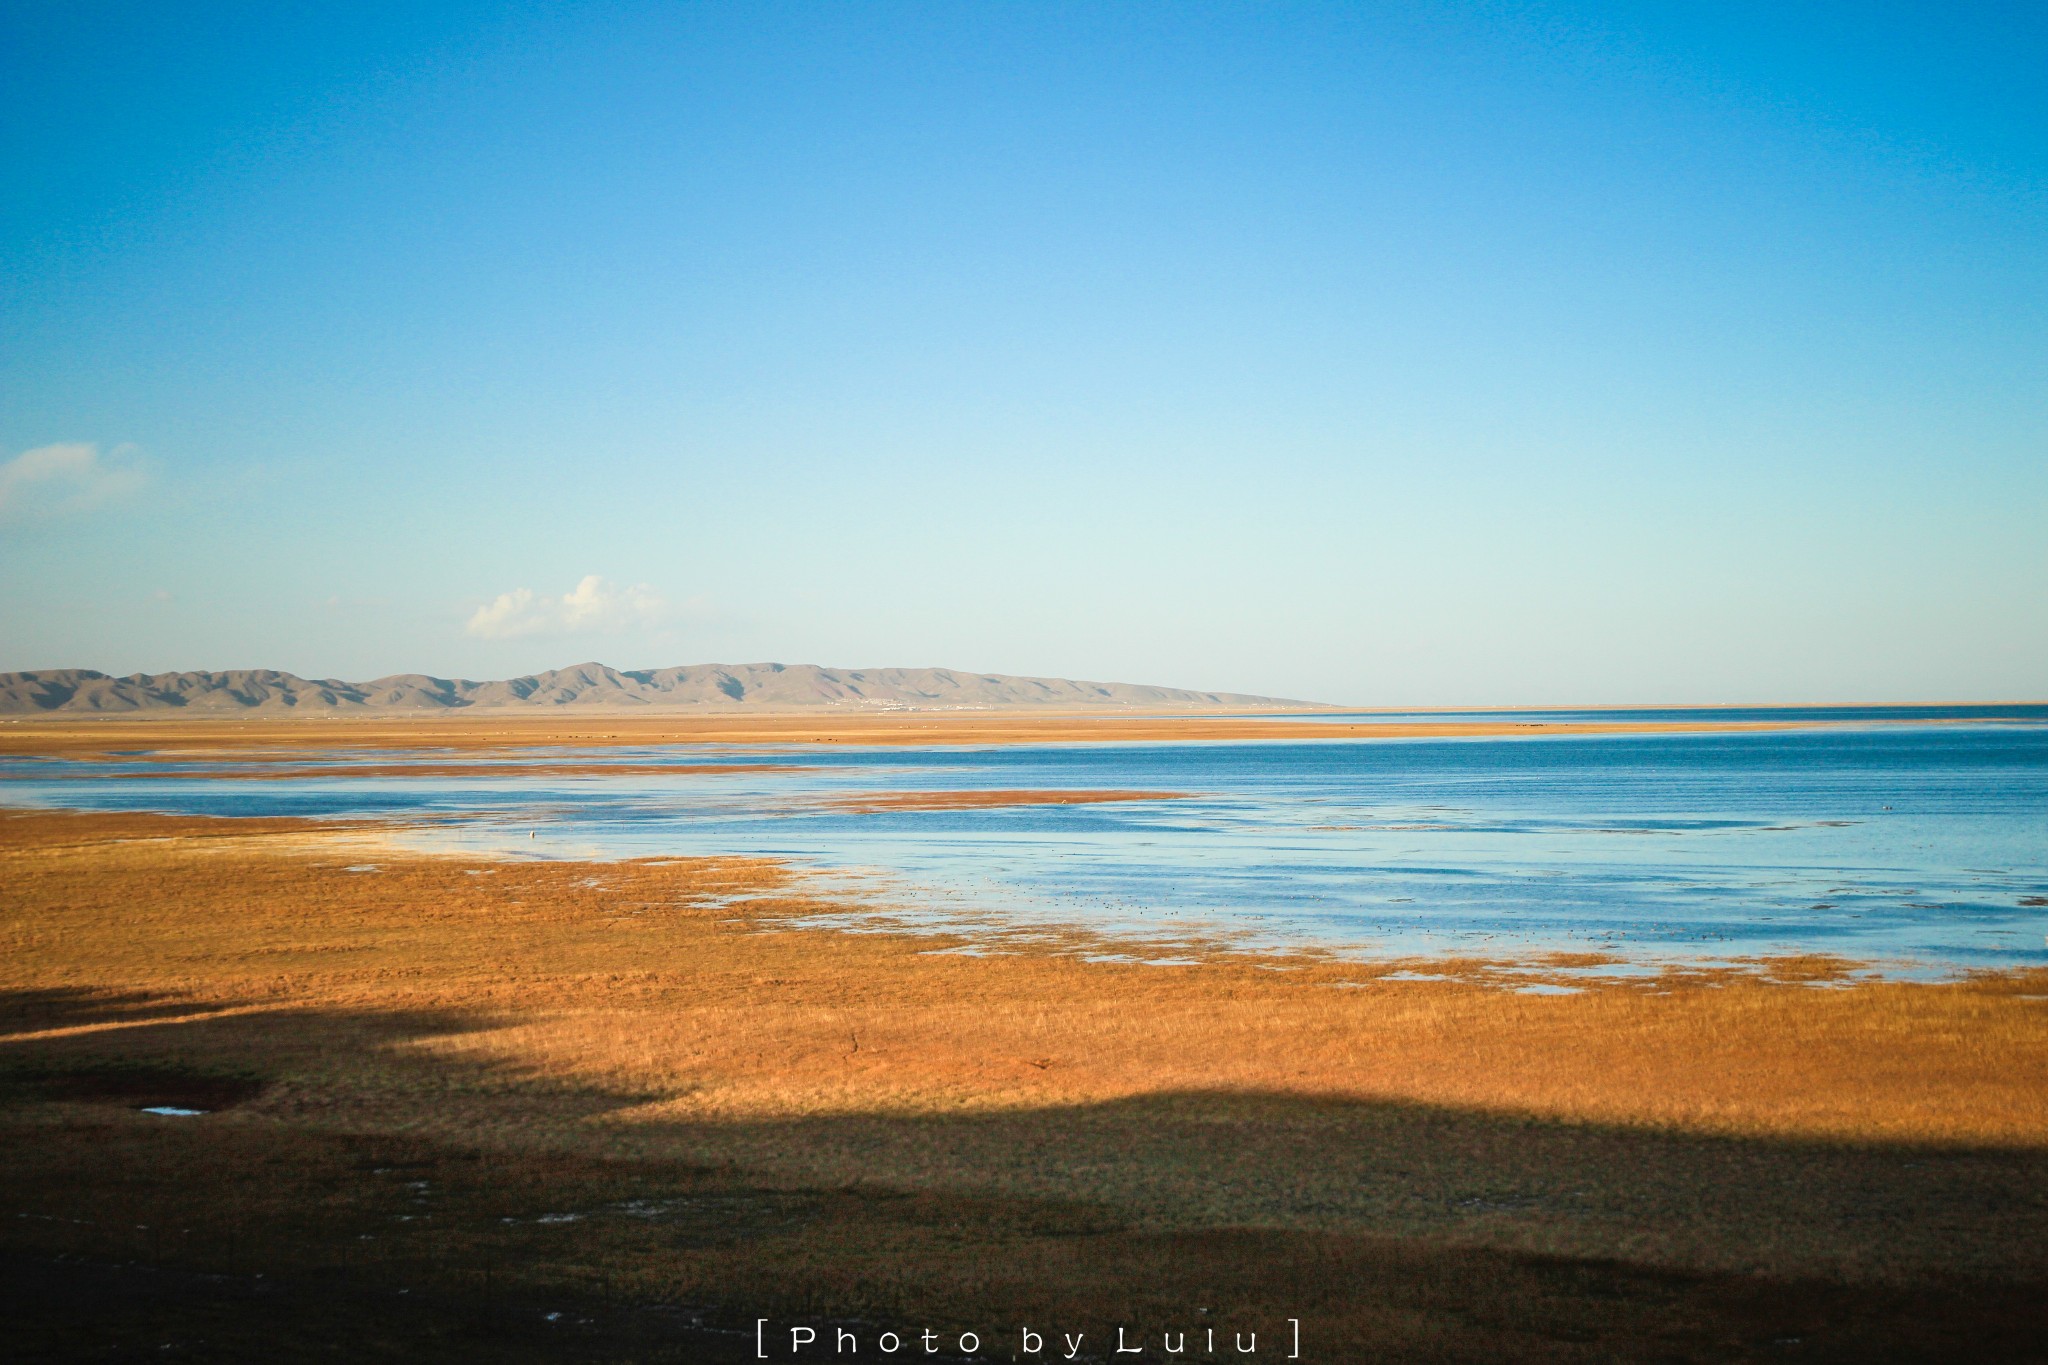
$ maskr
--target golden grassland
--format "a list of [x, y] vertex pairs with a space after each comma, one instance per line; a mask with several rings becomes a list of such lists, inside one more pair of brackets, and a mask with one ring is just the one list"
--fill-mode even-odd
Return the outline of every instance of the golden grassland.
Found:
[[[2048, 1269], [2048, 978], [1999, 976], [1936, 985], [1854, 981], [1825, 959], [1611, 981], [1568, 995], [1519, 995], [1514, 986], [1590, 962], [1378, 964], [1103, 944], [1080, 933], [976, 937], [817, 927], [849, 910], [772, 861], [505, 862], [408, 852], [377, 826], [41, 812], [0, 818], [0, 1045], [10, 1247], [33, 1269], [54, 1249], [96, 1266], [143, 1253], [106, 1228], [179, 1228], [173, 1252], [325, 1287], [248, 1350], [357, 1314], [337, 1295], [395, 1279], [473, 1298], [479, 1283], [604, 1305], [678, 1299], [739, 1321], [757, 1312], [972, 1325], [1306, 1321], [1319, 1358], [1735, 1359], [1797, 1335], [1811, 1358], [2029, 1358]], [[715, 1359], [710, 1345], [620, 1347], [609, 1358]], [[149, 1101], [217, 1110], [196, 1120], [138, 1114]], [[208, 1341], [233, 1342], [235, 1315], [215, 1315]], [[515, 1359], [525, 1338], [492, 1338], [491, 1352]]]

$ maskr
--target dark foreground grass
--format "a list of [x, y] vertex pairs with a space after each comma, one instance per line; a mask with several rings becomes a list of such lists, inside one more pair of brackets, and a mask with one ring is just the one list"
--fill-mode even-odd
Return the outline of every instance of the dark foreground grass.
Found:
[[[1224, 1359], [1284, 1359], [1291, 1317], [1303, 1322], [1302, 1359], [1330, 1361], [1815, 1361], [2042, 1360], [2044, 1284], [1958, 1280], [1884, 1286], [1665, 1271], [1619, 1262], [1531, 1256], [1410, 1239], [1281, 1231], [1155, 1232], [1127, 1225], [1114, 1209], [1075, 1204], [763, 1183], [745, 1171], [459, 1148], [400, 1135], [323, 1135], [226, 1117], [155, 1118], [114, 1099], [44, 1099], [18, 1084], [0, 1117], [6, 1151], [0, 1304], [16, 1359], [727, 1361], [754, 1358], [756, 1318], [771, 1318], [770, 1357], [788, 1358], [789, 1326], [849, 1327], [872, 1359], [881, 1330], [893, 1327], [906, 1345], [896, 1359], [957, 1358], [960, 1333], [978, 1334], [981, 1360], [1019, 1360], [1020, 1329], [1083, 1335], [1076, 1359], [1164, 1360], [1162, 1334], [1183, 1333], [1192, 1360], [1214, 1325]], [[1237, 1332], [1258, 1333], [1256, 1358], [1232, 1350]], [[1113, 1355], [1117, 1328], [1145, 1351]], [[823, 1344], [796, 1358], [833, 1359]]]

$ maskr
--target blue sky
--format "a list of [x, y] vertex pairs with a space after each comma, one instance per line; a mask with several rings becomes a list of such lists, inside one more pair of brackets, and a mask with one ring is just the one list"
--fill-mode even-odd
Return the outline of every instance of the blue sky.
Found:
[[494, 677], [595, 657], [627, 668], [712, 660], [931, 665], [1224, 688], [1369, 704], [2006, 698], [2048, 696], [2048, 24], [2037, 6], [1105, 5], [46, 5], [0, 10], [0, 167], [0, 668], [275, 668], [358, 679], [401, 670]]

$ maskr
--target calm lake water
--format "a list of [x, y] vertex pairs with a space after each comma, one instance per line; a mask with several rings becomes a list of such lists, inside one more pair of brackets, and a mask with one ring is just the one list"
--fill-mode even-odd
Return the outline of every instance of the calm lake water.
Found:
[[[330, 776], [276, 781], [227, 780], [204, 771], [120, 778], [118, 765], [17, 761], [0, 769], [0, 801], [96, 808], [149, 808], [191, 813], [467, 817], [417, 836], [422, 844], [543, 857], [732, 853], [784, 857], [824, 871], [855, 875], [894, 912], [957, 925], [1070, 923], [1151, 936], [1225, 936], [1258, 947], [1319, 946], [1367, 956], [1603, 950], [1646, 964], [1816, 951], [1872, 962], [1897, 975], [2048, 964], [2048, 707], [1963, 712], [1947, 723], [1582, 738], [1289, 740], [1279, 718], [1272, 741], [1126, 745], [1079, 744], [930, 749], [817, 745], [588, 751], [597, 773], [565, 777], [526, 772], [516, 758], [491, 777], [351, 777], [348, 765], [402, 757], [357, 753], [328, 759]], [[1191, 795], [1111, 804], [851, 813], [830, 802], [867, 792], [1094, 787]], [[703, 764], [768, 764], [763, 772], [709, 773]], [[603, 771], [652, 762], [660, 774]]]

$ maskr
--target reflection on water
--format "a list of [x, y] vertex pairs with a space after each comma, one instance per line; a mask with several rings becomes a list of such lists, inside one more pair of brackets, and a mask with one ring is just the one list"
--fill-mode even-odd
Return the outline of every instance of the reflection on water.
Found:
[[[1953, 723], [1594, 738], [1245, 742], [920, 749], [809, 745], [588, 751], [589, 773], [529, 773], [509, 761], [502, 776], [347, 776], [350, 765], [401, 761], [402, 754], [330, 756], [330, 776], [247, 782], [201, 772], [123, 777], [117, 764], [10, 763], [0, 798], [21, 802], [218, 814], [464, 815], [420, 839], [518, 856], [768, 855], [829, 869], [882, 871], [893, 903], [922, 915], [965, 922], [1058, 922], [1172, 935], [1224, 934], [1257, 946], [1321, 946], [1369, 954], [1603, 951], [1638, 960], [1718, 960], [1789, 951], [1828, 952], [1916, 971], [2048, 964], [2048, 723]], [[1183, 792], [1191, 797], [1084, 805], [849, 811], [837, 799], [871, 792], [1066, 789]], [[766, 766], [748, 771], [691, 771], [741, 757]], [[557, 749], [529, 761], [563, 762]]]

